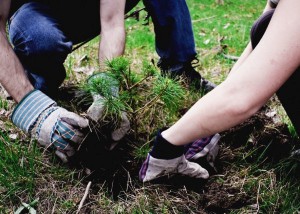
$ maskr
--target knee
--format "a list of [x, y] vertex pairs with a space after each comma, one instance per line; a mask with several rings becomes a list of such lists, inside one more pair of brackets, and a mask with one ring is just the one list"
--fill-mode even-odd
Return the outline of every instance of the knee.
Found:
[[56, 26], [58, 25], [51, 24], [51, 21], [49, 17], [45, 17], [45, 20], [41, 19], [37, 20], [33, 20], [28, 17], [27, 13], [23, 13], [21, 9], [13, 18], [10, 23], [9, 30], [9, 37], [14, 49], [18, 55], [21, 55], [26, 57], [30, 56], [49, 57], [53, 57], [57, 60], [62, 63], [65, 59], [67, 55], [71, 52], [72, 48], [72, 42], [68, 40], [61, 30]]
[[29, 56], [39, 56], [41, 57], [45, 56], [49, 57], [50, 56], [62, 58], [59, 61], [63, 62], [72, 49], [72, 42], [67, 40], [61, 33], [54, 30], [51, 30], [46, 28], [42, 28], [38, 25], [35, 27], [31, 27], [27, 29], [17, 27], [19, 26], [13, 21], [10, 26], [9, 33], [9, 37], [14, 49], [18, 55]]

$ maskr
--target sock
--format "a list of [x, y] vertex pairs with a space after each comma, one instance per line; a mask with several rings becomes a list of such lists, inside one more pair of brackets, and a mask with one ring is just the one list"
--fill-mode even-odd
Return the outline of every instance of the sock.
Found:
[[183, 155], [184, 150], [184, 146], [177, 146], [170, 143], [165, 139], [162, 137], [161, 132], [164, 130], [159, 130], [157, 134], [155, 141], [154, 139], [154, 144], [152, 150], [150, 151], [150, 155], [155, 158], [160, 159], [172, 159], [180, 157], [182, 155]]

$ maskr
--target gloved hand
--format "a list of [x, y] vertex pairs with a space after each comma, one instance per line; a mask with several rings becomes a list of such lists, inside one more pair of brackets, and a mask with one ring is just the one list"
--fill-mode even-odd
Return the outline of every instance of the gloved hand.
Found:
[[58, 107], [54, 101], [40, 91], [34, 90], [24, 97], [14, 110], [11, 117], [13, 123], [34, 138], [38, 140], [39, 143], [47, 148], [52, 148], [56, 149], [56, 154], [64, 163], [68, 162], [68, 158], [74, 155], [75, 152], [74, 145], [81, 143], [84, 137], [82, 130], [88, 127], [88, 120], [83, 118], [76, 114], [68, 111], [64, 108]]
[[[88, 79], [88, 84], [96, 84], [99, 79], [105, 80], [105, 87], [108, 87], [108, 90], [105, 91], [105, 94], [101, 94], [93, 92], [92, 93], [93, 101], [92, 105], [88, 108], [87, 114], [93, 121], [97, 122], [104, 116], [105, 106], [104, 101], [105, 103], [105, 99], [112, 97], [117, 99], [119, 90], [119, 84], [117, 80], [105, 73], [99, 73], [92, 76]], [[121, 116], [121, 120], [118, 127], [111, 133], [111, 136], [114, 141], [118, 141], [122, 139], [130, 129], [130, 122], [127, 116], [126, 112], [122, 112]]]
[[149, 153], [139, 172], [139, 177], [142, 182], [145, 182], [153, 180], [163, 176], [171, 176], [177, 174], [185, 175], [190, 177], [208, 179], [209, 175], [208, 171], [200, 166], [199, 164], [192, 162], [188, 161], [183, 153], [185, 148], [182, 146], [176, 146], [171, 144], [166, 140], [162, 137], [160, 132], [158, 132], [152, 149]]
[[145, 182], [153, 180], [163, 176], [171, 176], [175, 174], [180, 174], [185, 175], [190, 177], [208, 179], [209, 175], [208, 171], [200, 166], [199, 164], [192, 162], [187, 161], [184, 155], [180, 156], [180, 157], [168, 160], [169, 159], [159, 159], [152, 157], [149, 153], [146, 160], [143, 164], [141, 168], [139, 173], [139, 177], [142, 182]]
[[214, 168], [215, 170], [215, 166], [214, 163], [218, 154], [219, 150], [219, 146], [218, 143], [221, 137], [218, 133], [217, 134], [204, 138], [199, 139], [185, 146], [185, 156], [187, 160], [196, 160], [199, 158], [206, 157], [206, 159], [210, 166]]

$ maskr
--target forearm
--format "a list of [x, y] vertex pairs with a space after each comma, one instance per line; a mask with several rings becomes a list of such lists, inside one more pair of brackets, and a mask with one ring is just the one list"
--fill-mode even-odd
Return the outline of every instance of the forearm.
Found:
[[100, 0], [100, 12], [101, 34], [101, 41], [99, 47], [99, 57], [100, 67], [105, 65], [105, 60], [110, 60], [123, 54], [125, 47], [125, 27], [124, 18], [125, 4], [125, 0], [113, 0], [115, 1], [107, 0]]
[[106, 60], [110, 60], [116, 57], [123, 55], [125, 47], [125, 28], [123, 27], [118, 27], [116, 28], [107, 30], [101, 34], [101, 41], [99, 47], [99, 59], [100, 67], [105, 66], [105, 62]]
[[6, 34], [6, 21], [9, 8], [10, 1], [0, 1], [0, 58], [0, 82], [7, 91], [13, 98], [14, 100], [18, 102], [29, 92], [34, 89], [33, 88], [26, 76], [23, 68], [20, 62], [17, 57], [14, 53], [7, 39]]
[[[246, 80], [246, 76], [250, 78], [252, 70], [242, 66], [236, 73], [232, 75], [232, 78], [228, 78], [215, 89], [202, 98], [177, 122], [170, 128], [163, 133], [163, 137], [175, 145], [184, 145], [195, 140], [221, 132], [230, 128], [244, 121], [250, 117], [269, 99], [279, 86], [274, 87], [269, 93], [261, 97], [259, 90], [263, 90], [262, 84], [253, 85], [253, 83]], [[244, 75], [247, 71], [249, 75]], [[258, 90], [254, 89], [258, 86]]]
[[251, 42], [248, 43], [248, 44], [241, 55], [236, 63], [235, 63], [230, 72], [229, 75], [231, 75], [235, 72], [237, 71], [240, 66], [247, 58], [251, 53], [253, 49], [252, 48]]
[[288, 0], [280, 2], [264, 36], [253, 52], [247, 58], [238, 68], [236, 72], [231, 75], [219, 86], [200, 100], [175, 124], [169, 129], [163, 132], [163, 136], [170, 142], [176, 145], [181, 145], [189, 143], [198, 138], [205, 137], [227, 129], [238, 124], [248, 118], [258, 110], [280, 87], [300, 65], [300, 40], [299, 42], [300, 27], [298, 24], [299, 17], [298, 8], [300, 8], [300, 2], [297, 0]]
[[260, 105], [254, 106], [247, 106], [248, 101], [245, 96], [243, 96], [242, 84], [234, 85], [230, 84], [236, 84], [228, 79], [197, 102], [183, 117], [167, 130], [162, 133], [163, 137], [175, 145], [184, 145], [197, 139], [203, 138], [225, 130], [240, 123], [250, 117], [254, 112], [258, 110]]

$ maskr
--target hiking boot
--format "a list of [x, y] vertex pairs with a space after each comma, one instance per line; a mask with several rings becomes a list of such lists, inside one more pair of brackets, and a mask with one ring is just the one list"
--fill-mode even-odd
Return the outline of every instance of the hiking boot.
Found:
[[203, 78], [200, 73], [195, 70], [195, 67], [191, 62], [187, 63], [181, 63], [173, 65], [169, 65], [171, 64], [164, 60], [160, 59], [157, 65], [161, 70], [163, 76], [168, 76], [171, 78], [175, 79], [184, 78], [191, 87], [193, 87], [198, 90], [202, 90], [206, 93], [207, 93], [215, 88], [216, 86], [215, 84]]

